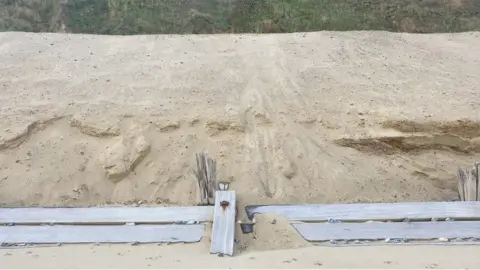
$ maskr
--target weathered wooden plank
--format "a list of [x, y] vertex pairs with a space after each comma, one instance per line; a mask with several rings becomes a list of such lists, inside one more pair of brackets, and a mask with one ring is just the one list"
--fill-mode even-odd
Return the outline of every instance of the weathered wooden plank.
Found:
[[465, 201], [465, 187], [466, 175], [463, 169], [459, 168], [458, 171], [458, 189], [460, 200], [461, 201]]
[[473, 168], [469, 168], [463, 169], [459, 168], [458, 171], [459, 178], [458, 185], [458, 189], [460, 197], [460, 200], [465, 201], [479, 201], [479, 180], [478, 170], [479, 164], [475, 162]]
[[219, 253], [232, 256], [234, 251], [235, 224], [236, 212], [236, 197], [234, 191], [216, 191], [215, 198], [215, 205], [213, 223], [210, 252], [214, 254]]
[[480, 199], [480, 170], [479, 172], [480, 167], [480, 163], [476, 162], [474, 166], [475, 166], [475, 188], [476, 192], [475, 197], [476, 197], [476, 201], [479, 201]]
[[[480, 246], [480, 241], [473, 241], [469, 239], [459, 241], [453, 240], [447, 242], [433, 239], [431, 240], [411, 240], [408, 242], [385, 242], [382, 240], [379, 241], [369, 240], [360, 241], [360, 244], [353, 241], [339, 241], [335, 242], [334, 247], [348, 247], [373, 246], [371, 245], [378, 246], [387, 246], [391, 245], [402, 246]], [[332, 244], [328, 242], [316, 242], [316, 245], [321, 246], [323, 245], [332, 247]]]
[[272, 213], [281, 215], [293, 221], [322, 221], [330, 219], [343, 220], [400, 220], [405, 218], [416, 219], [444, 218], [469, 219], [480, 219], [480, 202], [419, 202], [417, 203], [383, 203], [361, 204], [344, 204], [282, 205], [260, 206], [249, 206], [246, 208], [248, 216], [251, 218], [258, 213]]
[[475, 169], [467, 169], [466, 171], [465, 196], [465, 201], [476, 201], [477, 194], [476, 185]]
[[204, 153], [198, 153], [196, 155], [197, 169], [194, 173], [197, 179], [200, 203], [202, 204], [211, 205], [214, 201], [214, 193], [216, 185], [216, 161], [209, 157]]
[[0, 243], [29, 243], [40, 244], [63, 243], [129, 243], [133, 242], [144, 243], [183, 242], [196, 242], [200, 241], [204, 233], [204, 224], [196, 224], [194, 225], [146, 225], [130, 226], [126, 225], [108, 226], [103, 225], [89, 226], [56, 225], [54, 226], [0, 226]]
[[377, 240], [390, 238], [393, 239], [414, 239], [419, 240], [426, 239], [449, 238], [480, 238], [480, 222], [476, 221], [454, 221], [452, 222], [395, 222], [387, 223], [382, 222], [360, 223], [304, 223], [292, 224], [297, 231], [308, 241], [346, 240]]
[[0, 208], [0, 224], [6, 224], [10, 223], [19, 224], [40, 224], [44, 223], [67, 224], [123, 224], [128, 222], [141, 223], [172, 223], [178, 221], [211, 221], [213, 217], [213, 206], [194, 206], [192, 207], [102, 207], [80, 208]]

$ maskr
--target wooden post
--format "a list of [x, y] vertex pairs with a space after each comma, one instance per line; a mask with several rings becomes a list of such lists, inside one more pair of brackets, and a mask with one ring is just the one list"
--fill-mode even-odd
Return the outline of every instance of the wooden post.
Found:
[[473, 172], [472, 170], [466, 169], [466, 176], [467, 176], [466, 180], [466, 184], [465, 197], [466, 201], [475, 201], [476, 193], [475, 185], [475, 181], [472, 174]]
[[236, 226], [236, 197], [234, 191], [216, 191], [212, 232], [210, 253], [214, 254], [217, 253], [223, 255], [233, 256], [234, 250], [235, 224]]
[[479, 201], [480, 195], [479, 185], [480, 177], [479, 166], [480, 168], [480, 163], [476, 162], [478, 163], [475, 163], [475, 176], [476, 196], [476, 201]]
[[460, 201], [465, 201], [465, 187], [466, 175], [462, 168], [458, 168], [458, 174], [459, 178], [458, 183], [458, 187], [459, 197]]
[[479, 201], [480, 197], [479, 182], [479, 163], [476, 163], [472, 169], [467, 168], [466, 170], [459, 168], [458, 171], [459, 179], [458, 186], [458, 190], [461, 201]]

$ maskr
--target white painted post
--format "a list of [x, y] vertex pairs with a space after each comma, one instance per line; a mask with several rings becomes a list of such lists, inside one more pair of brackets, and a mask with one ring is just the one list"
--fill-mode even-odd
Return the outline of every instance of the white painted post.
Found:
[[236, 215], [236, 197], [234, 191], [216, 191], [215, 196], [215, 200], [213, 224], [211, 240], [211, 246], [210, 253], [214, 254], [219, 253], [219, 254], [233, 256], [234, 250], [235, 227], [236, 223], [235, 219]]

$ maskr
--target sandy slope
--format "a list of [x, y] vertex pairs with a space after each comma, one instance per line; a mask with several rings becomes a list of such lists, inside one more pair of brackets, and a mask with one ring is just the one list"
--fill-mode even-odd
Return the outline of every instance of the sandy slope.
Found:
[[196, 203], [195, 186], [190, 173], [196, 151], [205, 150], [219, 160], [219, 179], [233, 182], [230, 186], [238, 192], [241, 205], [257, 203], [455, 200], [456, 165], [466, 166], [479, 159], [480, 59], [480, 33], [429, 35], [395, 34], [380, 32], [342, 32], [272, 35], [170, 36], [131, 36], [127, 37], [49, 34], [0, 33], [0, 204], [5, 205], [80, 205], [133, 202], [192, 204]]

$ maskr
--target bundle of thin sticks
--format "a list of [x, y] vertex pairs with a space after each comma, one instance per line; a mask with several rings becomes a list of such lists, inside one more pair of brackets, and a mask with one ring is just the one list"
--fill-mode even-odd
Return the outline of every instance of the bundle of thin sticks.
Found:
[[200, 205], [213, 205], [215, 201], [214, 200], [215, 192], [217, 184], [216, 173], [216, 161], [210, 158], [202, 152], [196, 154], [196, 158], [197, 170], [193, 172], [197, 179], [200, 201]]
[[479, 183], [480, 179], [479, 171], [480, 163], [476, 163], [472, 169], [467, 168], [466, 170], [459, 168], [458, 171], [459, 178], [458, 187], [459, 195], [461, 201], [479, 201], [480, 197]]

